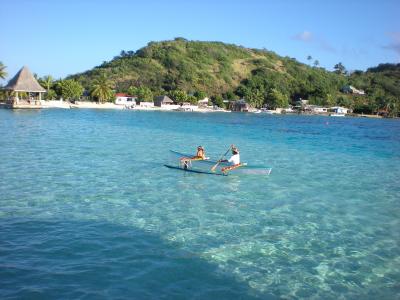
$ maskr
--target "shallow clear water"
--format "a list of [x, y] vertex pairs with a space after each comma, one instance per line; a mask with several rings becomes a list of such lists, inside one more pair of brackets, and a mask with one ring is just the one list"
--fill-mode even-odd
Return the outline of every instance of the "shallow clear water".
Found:
[[[400, 202], [400, 121], [394, 120], [215, 113], [211, 114], [191, 113], [79, 110], [57, 110], [23, 111], [0, 110], [0, 298], [59, 299], [85, 298], [176, 299], [234, 299], [238, 298], [289, 299], [391, 299], [400, 298]], [[192, 153], [199, 144], [205, 146], [209, 157], [218, 158], [232, 142], [240, 148], [242, 160], [253, 164], [273, 166], [271, 176], [216, 176], [187, 173], [162, 167], [170, 158], [168, 149]]]

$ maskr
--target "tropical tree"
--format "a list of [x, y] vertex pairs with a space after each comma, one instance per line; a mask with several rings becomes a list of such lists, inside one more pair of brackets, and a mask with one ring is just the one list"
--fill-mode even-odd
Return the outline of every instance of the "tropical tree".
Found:
[[73, 100], [77, 100], [82, 96], [84, 89], [80, 83], [74, 80], [70, 79], [68, 80], [63, 80], [58, 83], [58, 88], [61, 94], [61, 95], [64, 99]]
[[187, 93], [185, 91], [181, 90], [173, 90], [169, 92], [169, 96], [176, 102], [183, 102], [187, 101], [188, 97]]
[[393, 98], [394, 97], [390, 97], [388, 100], [388, 103], [386, 107], [387, 111], [389, 111], [389, 115], [393, 117], [397, 117], [399, 115], [400, 109], [400, 104], [398, 100]]
[[318, 67], [320, 63], [319, 64], [319, 60], [315, 60], [314, 62], [314, 66], [317, 67]]
[[145, 102], [151, 102], [153, 99], [153, 94], [150, 88], [149, 88], [145, 86], [141, 86], [137, 88], [136, 95], [139, 99]]
[[265, 93], [263, 89], [251, 89], [250, 91], [249, 89], [245, 96], [246, 101], [252, 106], [255, 107], [262, 107], [262, 106], [264, 103]]
[[129, 95], [133, 96], [137, 96], [137, 94], [138, 88], [135, 86], [130, 86], [127, 91]]
[[139, 100], [146, 102], [151, 102], [153, 99], [153, 93], [149, 87], [143, 86], [136, 87], [134, 86], [130, 86], [128, 89], [128, 93], [133, 96], [137, 96]]
[[334, 72], [338, 74], [346, 74], [346, 69], [342, 63], [340, 62], [334, 66], [335, 71]]
[[226, 99], [231, 100], [237, 100], [239, 97], [232, 91], [227, 91], [225, 95]]
[[0, 60], [0, 77], [1, 79], [5, 79], [7, 75], [7, 72], [5, 71], [6, 67]]
[[349, 108], [354, 108], [355, 104], [353, 100], [348, 96], [347, 96], [341, 95], [343, 96], [339, 96], [337, 100], [337, 104], [340, 106], [343, 106]]
[[57, 95], [55, 91], [52, 89], [50, 89], [46, 94], [46, 96], [45, 96], [47, 100], [52, 100], [56, 99]]
[[198, 99], [193, 95], [191, 95], [187, 97], [187, 101], [192, 104], [196, 105], [198, 103]]
[[39, 80], [40, 84], [44, 85], [48, 93], [51, 88], [53, 83], [53, 79], [51, 75], [46, 75], [48, 76], [45, 76]]
[[197, 100], [201, 100], [207, 97], [207, 94], [203, 91], [197, 91], [194, 93], [194, 97], [195, 96]]
[[54, 99], [56, 97], [55, 93], [51, 88], [53, 84], [53, 79], [51, 75], [48, 75], [38, 80], [40, 84], [46, 88], [46, 90], [45, 99], [50, 100]]
[[223, 99], [221, 95], [216, 95], [218, 96], [212, 97], [212, 103], [217, 106], [221, 108], [225, 108], [225, 102], [224, 104]]
[[288, 107], [289, 103], [288, 102], [288, 98], [276, 88], [272, 88], [267, 94], [266, 100], [269, 105], [269, 107], [276, 108], [283, 108]]
[[327, 95], [326, 93], [326, 97], [324, 102], [323, 105], [332, 106], [334, 106], [336, 103], [334, 95], [328, 93]]
[[110, 82], [105, 75], [106, 74], [102, 74], [102, 75], [95, 79], [94, 82], [91, 93], [91, 96], [97, 98], [99, 102], [103, 103], [107, 100], [111, 100], [113, 96], [113, 90]]
[[313, 59], [311, 55], [308, 55], [307, 58], [307, 60], [311, 63], [312, 58]]

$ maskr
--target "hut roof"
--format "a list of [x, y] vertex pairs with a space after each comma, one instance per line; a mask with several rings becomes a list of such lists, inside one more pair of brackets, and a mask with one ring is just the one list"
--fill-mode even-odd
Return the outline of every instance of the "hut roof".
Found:
[[167, 96], [163, 95], [165, 96], [158, 96], [154, 99], [157, 101], [160, 101], [162, 103], [174, 103], [174, 101]]
[[9, 90], [27, 92], [46, 92], [46, 91], [38, 82], [26, 66], [24, 66], [8, 83], [4, 88], [4, 89]]

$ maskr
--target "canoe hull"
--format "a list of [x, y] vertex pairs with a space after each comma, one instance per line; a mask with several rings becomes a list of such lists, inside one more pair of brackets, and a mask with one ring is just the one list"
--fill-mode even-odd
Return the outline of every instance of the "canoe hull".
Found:
[[214, 175], [223, 176], [228, 176], [222, 173], [216, 172], [214, 172], [216, 173], [204, 171], [200, 170], [198, 170], [191, 168], [186, 169], [182, 167], [178, 166], [174, 166], [166, 164], [164, 166], [171, 169], [181, 170], [182, 171], [195, 173], [202, 174]]
[[174, 163], [170, 164], [166, 164], [165, 166], [173, 169], [178, 169], [195, 173], [209, 174], [216, 175], [221, 175], [225, 176], [229, 174], [235, 174], [258, 175], [268, 175], [272, 172], [272, 168], [263, 166], [250, 166], [246, 164], [237, 168], [231, 170], [225, 173], [223, 173], [221, 169], [228, 166], [232, 166], [229, 163], [223, 162], [219, 164], [215, 172], [211, 172], [211, 168], [217, 163], [217, 161], [208, 159], [206, 160], [195, 160], [191, 161], [187, 168], [184, 168], [182, 164], [176, 165], [177, 160], [179, 164], [179, 159], [185, 157], [191, 157], [191, 155], [185, 154], [170, 150], [171, 154], [172, 154]]

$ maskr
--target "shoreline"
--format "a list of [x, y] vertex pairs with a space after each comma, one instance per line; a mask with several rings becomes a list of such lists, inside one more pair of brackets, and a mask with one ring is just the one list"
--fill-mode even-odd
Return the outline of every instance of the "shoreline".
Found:
[[[127, 108], [123, 105], [119, 105], [110, 102], [102, 103], [86, 101], [78, 101], [74, 103], [64, 102], [64, 105], [57, 104], [64, 101], [42, 101], [45, 103], [42, 104], [43, 108], [57, 108], [76, 109], [74, 108], [83, 109], [112, 109], [121, 110], [144, 111], [176, 111], [181, 106], [177, 105], [166, 105], [161, 107], [153, 106], [141, 106], [139, 105], [131, 108]], [[216, 112], [223, 112], [228, 113], [233, 112], [225, 109], [221, 110], [216, 110], [209, 108], [204, 108], [196, 106], [186, 106], [191, 110], [185, 112], [199, 112], [203, 113]], [[363, 118], [382, 119], [383, 117], [378, 115], [358, 114], [348, 114], [344, 117], [356, 117]], [[276, 115], [292, 115], [315, 116], [330, 116], [326, 114], [293, 113], [285, 114], [284, 112]], [[49, 102], [57, 102], [54, 104], [50, 104]], [[254, 113], [252, 112], [246, 112], [249, 113]], [[49, 103], [48, 105], [45, 104]]]
[[[87, 101], [76, 101], [74, 104], [68, 101], [56, 100], [41, 100], [41, 104], [40, 107], [36, 107], [32, 106], [31, 108], [52, 109], [50, 108], [67, 109], [108, 109], [121, 110], [144, 111], [155, 111], [178, 112], [181, 107], [180, 105], [165, 105], [161, 107], [150, 105], [139, 105], [134, 107], [128, 108], [123, 105], [119, 105], [111, 102], [102, 103]], [[224, 109], [218, 110], [210, 108], [206, 108], [190, 105], [192, 106], [185, 106], [186, 110], [180, 112], [188, 112], [211, 113], [221, 112], [226, 113], [231, 113], [232, 111]], [[348, 114], [344, 117], [368, 118], [375, 119], [386, 119], [383, 117], [378, 115], [364, 114]], [[330, 115], [324, 114], [296, 113], [276, 113], [275, 115], [291, 115], [314, 116], [328, 116]], [[7, 108], [6, 104], [0, 102], [0, 108]], [[245, 112], [248, 113], [255, 113], [253, 112]], [[260, 113], [263, 115], [265, 113]]]
[[[53, 108], [76, 109], [113, 109], [117, 110], [150, 111], [178, 111], [176, 110], [182, 107], [179, 105], [166, 105], [159, 107], [152, 105], [138, 105], [134, 107], [129, 107], [129, 108], [124, 105], [120, 105], [113, 103], [109, 102], [103, 103], [84, 101], [77, 101], [74, 103], [63, 101], [42, 101], [42, 108]], [[232, 112], [227, 110], [216, 110], [209, 108], [204, 108], [196, 106], [190, 105], [192, 106], [184, 106], [188, 112]]]

